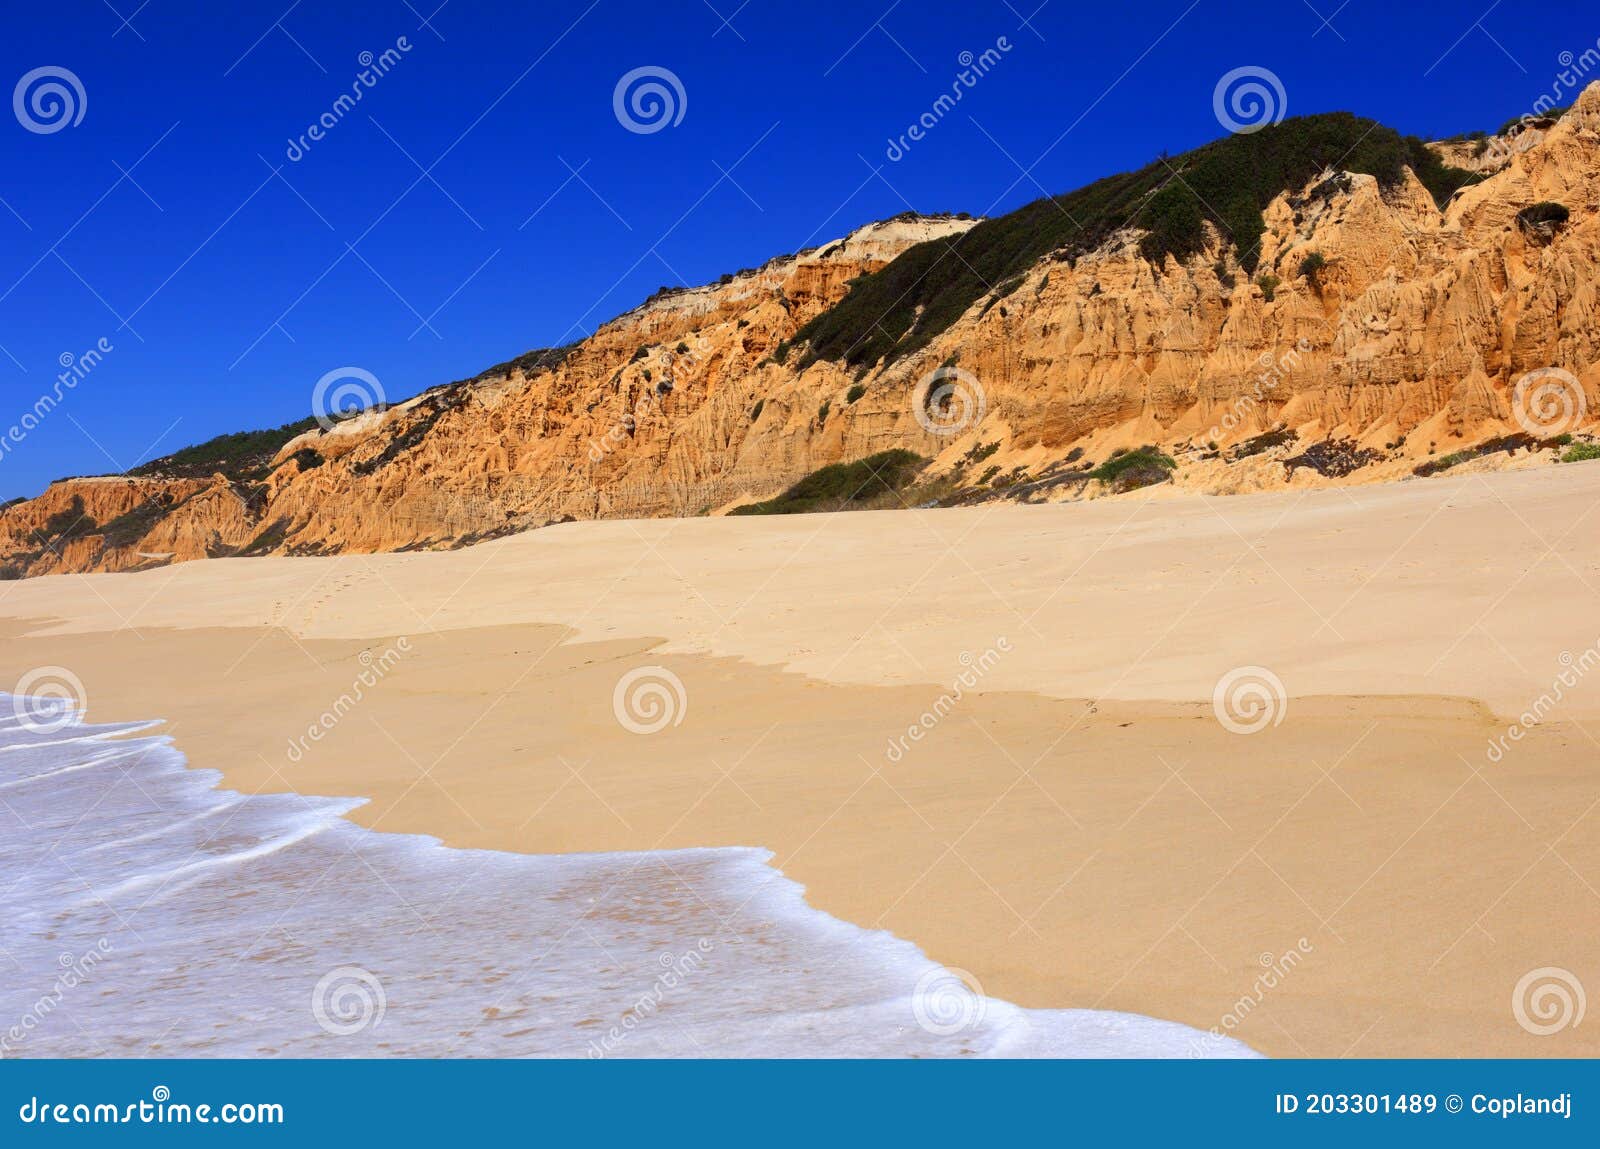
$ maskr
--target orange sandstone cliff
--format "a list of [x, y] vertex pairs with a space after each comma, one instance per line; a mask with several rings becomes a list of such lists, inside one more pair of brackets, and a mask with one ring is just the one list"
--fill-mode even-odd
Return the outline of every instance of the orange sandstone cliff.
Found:
[[1442, 470], [1554, 465], [1571, 445], [1591, 441], [1600, 405], [1600, 84], [1564, 114], [1505, 138], [1429, 145], [1447, 163], [1480, 179], [1440, 204], [1409, 169], [1395, 182], [1329, 167], [1264, 204], [1262, 237], [1246, 254], [1209, 220], [1201, 250], [1153, 258], [1138, 221], [1111, 230], [1084, 250], [1049, 252], [995, 286], [919, 345], [859, 363], [815, 353], [807, 327], [916, 245], [952, 243], [979, 223], [959, 217], [899, 217], [704, 287], [665, 291], [569, 348], [538, 352], [404, 402], [305, 429], [248, 469], [201, 474], [159, 462], [132, 476], [69, 479], [0, 512], [0, 569], [9, 576], [139, 568], [196, 558], [275, 553], [307, 554], [453, 546], [568, 519], [708, 514], [770, 497], [822, 466], [900, 448], [929, 459], [922, 488], [943, 503], [1113, 496], [1126, 487], [1101, 466], [1127, 453], [1164, 460], [1151, 490], [1229, 492], [1421, 477]]

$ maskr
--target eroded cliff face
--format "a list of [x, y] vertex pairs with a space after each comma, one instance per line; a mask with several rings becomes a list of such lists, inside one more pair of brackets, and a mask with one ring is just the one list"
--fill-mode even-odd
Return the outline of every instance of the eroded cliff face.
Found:
[[693, 289], [667, 291], [604, 326], [583, 343], [388, 407], [313, 430], [283, 446], [260, 482], [240, 482], [218, 473], [207, 478], [99, 477], [58, 481], [38, 497], [0, 511], [0, 575], [12, 577], [84, 570], [126, 570], [197, 558], [274, 553], [325, 553], [450, 546], [568, 518], [697, 513], [749, 485], [758, 492], [804, 473], [825, 456], [802, 448], [786, 459], [766, 458], [737, 478], [725, 466], [750, 427], [750, 406], [783, 375], [784, 341], [809, 319], [844, 296], [851, 280], [879, 269], [910, 245], [967, 230], [972, 219], [905, 216], [868, 225], [835, 242]]
[[[1133, 231], [1080, 258], [1046, 257], [1003, 296], [984, 299], [922, 351], [865, 378], [867, 394], [853, 405], [841, 405], [850, 378], [831, 363], [815, 363], [798, 377], [781, 379], [771, 397], [804, 418], [824, 398], [840, 413], [821, 427], [790, 422], [781, 432], [848, 459], [898, 445], [935, 457], [935, 468], [1012, 498], [1092, 498], [1110, 489], [1080, 475], [1118, 450], [1148, 444], [1167, 449], [1178, 462], [1172, 488], [1220, 492], [1411, 477], [1419, 466], [1491, 440], [1506, 440], [1505, 448], [1462, 465], [1474, 468], [1552, 464], [1557, 455], [1528, 441], [1591, 428], [1600, 412], [1600, 317], [1600, 85], [1560, 121], [1441, 211], [1414, 178], [1385, 194], [1371, 176], [1328, 173], [1271, 203], [1255, 276], [1245, 276], [1234, 252], [1220, 243], [1192, 261], [1154, 266], [1141, 257]], [[931, 434], [917, 417], [932, 375], [944, 368], [946, 384], [986, 413], [950, 435]], [[1547, 202], [1563, 204], [1570, 217], [1548, 232], [1518, 222], [1523, 210]], [[745, 460], [780, 451], [758, 423], [746, 439]]]
[[1530, 115], [1510, 124], [1500, 133], [1458, 138], [1433, 142], [1428, 145], [1449, 166], [1472, 172], [1488, 174], [1504, 169], [1512, 157], [1536, 146], [1559, 119], [1559, 115]]
[[[263, 480], [69, 480], [0, 515], [0, 560], [17, 573], [124, 568], [229, 553], [316, 553], [448, 546], [570, 518], [700, 515], [769, 496], [822, 465], [900, 447], [923, 454], [950, 499], [1098, 497], [1116, 490], [1085, 475], [1118, 450], [1150, 444], [1177, 461], [1168, 489], [1221, 492], [1403, 478], [1486, 440], [1501, 444], [1466, 468], [1550, 465], [1557, 455], [1539, 442], [1566, 431], [1585, 437], [1600, 412], [1600, 84], [1557, 123], [1521, 132], [1442, 212], [1414, 178], [1385, 193], [1371, 176], [1330, 171], [1270, 204], [1258, 265], [1250, 276], [1221, 239], [1191, 261], [1150, 264], [1131, 229], [1086, 255], [1053, 254], [976, 305], [920, 352], [859, 372], [807, 357], [798, 329], [911, 244], [964, 231], [971, 222], [947, 217], [902, 218], [868, 226], [835, 243], [708, 286], [657, 296], [562, 354], [451, 386], [288, 442]], [[46, 538], [77, 498], [92, 529]], [[1518, 214], [1545, 202], [1563, 205], [1565, 221], [1532, 227]]]
[[209, 480], [163, 480], [117, 477], [93, 477], [56, 482], [37, 498], [14, 505], [0, 515], [0, 565], [10, 577], [91, 570], [122, 571], [232, 553], [237, 538], [248, 529], [249, 515], [245, 496], [221, 475]]
[[[1600, 414], [1595, 295], [1600, 264], [1600, 91], [1599, 87], [1535, 146], [1512, 154], [1499, 173], [1462, 192], [1441, 212], [1415, 179], [1385, 195], [1370, 176], [1332, 174], [1272, 203], [1254, 282], [1220, 246], [1188, 264], [1153, 267], [1140, 259], [1132, 236], [1077, 262], [1039, 266], [1016, 291], [985, 313], [978, 307], [918, 358], [896, 371], [898, 388], [952, 356], [982, 385], [990, 411], [984, 422], [943, 450], [940, 461], [952, 461], [975, 443], [1001, 442], [995, 462], [1036, 472], [1064, 449], [1079, 447], [1091, 458], [1143, 442], [1166, 446], [1179, 457], [1178, 485], [1225, 492], [1291, 482], [1367, 481], [1409, 475], [1420, 460], [1493, 438], [1577, 430]], [[1280, 428], [1295, 435], [1273, 457], [1295, 457], [1317, 443], [1336, 443], [1373, 456], [1352, 475], [1322, 474], [1314, 467], [1251, 466], [1238, 475], [1219, 465], [1243, 441]], [[1518, 213], [1540, 202], [1559, 202], [1572, 213], [1549, 237], [1519, 224]], [[1552, 375], [1534, 383], [1519, 405], [1513, 393], [1521, 376], [1552, 367], [1577, 378], [1576, 387]], [[1551, 403], [1568, 404], [1574, 417], [1566, 422]], [[1302, 272], [1314, 254], [1322, 266]]]

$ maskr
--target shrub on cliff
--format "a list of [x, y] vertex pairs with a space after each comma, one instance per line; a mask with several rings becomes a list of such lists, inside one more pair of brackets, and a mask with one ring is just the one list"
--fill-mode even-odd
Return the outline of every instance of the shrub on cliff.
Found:
[[936, 239], [911, 247], [884, 268], [856, 283], [842, 301], [805, 324], [794, 339], [809, 343], [808, 357], [859, 364], [900, 358], [926, 346], [997, 285], [1006, 283], [1052, 252], [1069, 261], [1101, 244], [1119, 228], [1144, 229], [1141, 254], [1156, 264], [1171, 255], [1182, 261], [1205, 249], [1209, 226], [1233, 243], [1245, 272], [1254, 273], [1265, 223], [1262, 211], [1279, 193], [1297, 191], [1327, 169], [1371, 174], [1385, 190], [1397, 186], [1411, 169], [1442, 207], [1454, 192], [1482, 177], [1447, 165], [1420, 140], [1347, 112], [1292, 118], [1254, 133], [1227, 136], [1183, 155], [1103, 179], [1066, 194], [1038, 200], [1007, 215], [982, 221], [959, 236]]
[[735, 509], [732, 515], [760, 515], [806, 513], [847, 509], [853, 504], [860, 504], [900, 490], [908, 485], [925, 464], [925, 460], [909, 450], [896, 449], [879, 453], [854, 462], [833, 464], [817, 470], [772, 499]]
[[309, 417], [275, 428], [226, 434], [183, 449], [133, 468], [127, 474], [139, 476], [163, 476], [183, 478], [207, 478], [219, 472], [234, 480], [246, 480], [263, 477], [272, 459], [286, 443], [317, 426], [316, 418]]
[[1118, 493], [1133, 490], [1167, 481], [1176, 467], [1176, 461], [1155, 447], [1148, 446], [1129, 451], [1118, 451], [1106, 462], [1088, 472], [1087, 477], [1104, 483]]

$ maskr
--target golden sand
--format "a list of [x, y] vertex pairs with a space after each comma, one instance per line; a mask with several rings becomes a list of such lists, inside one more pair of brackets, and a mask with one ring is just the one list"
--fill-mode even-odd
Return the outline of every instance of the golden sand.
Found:
[[[371, 797], [352, 818], [380, 830], [432, 833], [451, 845], [548, 852], [738, 845], [766, 847], [820, 909], [912, 939], [940, 961], [972, 971], [986, 992], [1027, 1006], [1110, 1007], [1226, 1031], [1270, 1055], [1600, 1055], [1600, 1026], [1534, 1036], [1513, 1015], [1512, 992], [1527, 972], [1552, 965], [1600, 987], [1593, 937], [1600, 898], [1600, 687], [1575, 669], [1600, 638], [1599, 466], [1305, 494], [766, 519], [573, 524], [454, 553], [203, 562], [137, 575], [48, 578], [0, 588], [0, 684], [47, 664], [78, 676], [94, 721], [161, 716], [193, 766], [220, 769], [232, 788]], [[1217, 718], [1215, 684], [1240, 668], [1263, 668], [1284, 685], [1257, 733], [1233, 733]], [[660, 731], [635, 734], [617, 720], [617, 682], [648, 666], [668, 710]], [[1577, 682], [1497, 760], [1487, 749], [1567, 672]]]

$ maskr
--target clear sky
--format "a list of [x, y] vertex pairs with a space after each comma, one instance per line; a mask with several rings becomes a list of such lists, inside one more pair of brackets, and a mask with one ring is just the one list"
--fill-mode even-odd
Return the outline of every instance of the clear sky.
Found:
[[[1239, 66], [1270, 70], [1282, 84], [1288, 115], [1346, 109], [1428, 137], [1499, 125], [1557, 84], [1562, 55], [1595, 47], [1600, 17], [1593, 5], [1553, 0], [1529, 20], [1526, 5], [1382, 0], [1154, 0], [1090, 5], [1059, 0], [792, 2], [785, 0], [540, 0], [534, 3], [441, 0], [61, 0], [8, 4], [0, 20], [0, 81], [15, 97], [0, 132], [0, 437], [57, 384], [59, 362], [105, 342], [112, 350], [40, 422], [0, 450], [0, 498], [32, 493], [61, 475], [114, 472], [224, 431], [275, 425], [309, 415], [316, 381], [343, 366], [370, 371], [392, 401], [538, 347], [570, 342], [665, 284], [699, 283], [905, 210], [997, 213], [1222, 135], [1212, 99], [1219, 78]], [[638, 67], [669, 71], [682, 88], [666, 124], [615, 110], [617, 82]], [[979, 57], [1002, 40], [1010, 47], [895, 161], [888, 147], [958, 82], [964, 52]], [[35, 110], [30, 95], [54, 82], [70, 104], [66, 122]], [[13, 88], [36, 68], [66, 69], [83, 92], [48, 74]], [[333, 126], [294, 145], [326, 112]], [[335, 110], [354, 84], [362, 100]]]

